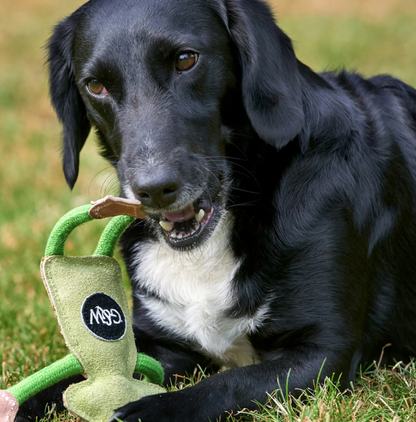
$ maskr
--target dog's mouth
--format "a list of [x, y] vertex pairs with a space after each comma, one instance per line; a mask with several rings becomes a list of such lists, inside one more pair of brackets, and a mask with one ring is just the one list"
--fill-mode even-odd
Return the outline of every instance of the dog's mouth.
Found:
[[194, 244], [202, 238], [211, 222], [215, 209], [210, 200], [205, 199], [201, 199], [180, 210], [173, 212], [162, 212], [159, 224], [166, 239], [169, 245], [176, 248], [185, 248]]

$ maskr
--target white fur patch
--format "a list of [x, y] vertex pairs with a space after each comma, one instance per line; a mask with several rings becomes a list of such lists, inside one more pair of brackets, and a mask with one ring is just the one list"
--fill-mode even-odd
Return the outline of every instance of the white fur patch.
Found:
[[255, 363], [256, 357], [246, 335], [261, 323], [265, 312], [260, 312], [253, 318], [229, 318], [225, 314], [235, 300], [232, 295], [231, 282], [240, 264], [235, 258], [228, 243], [231, 217], [227, 214], [217, 226], [210, 238], [200, 247], [187, 252], [174, 251], [163, 241], [149, 241], [145, 244], [141, 244], [138, 252], [136, 273], [142, 285], [159, 296], [162, 300], [152, 297], [141, 297], [142, 302], [153, 319], [166, 329], [194, 343], [224, 366], [240, 366]]

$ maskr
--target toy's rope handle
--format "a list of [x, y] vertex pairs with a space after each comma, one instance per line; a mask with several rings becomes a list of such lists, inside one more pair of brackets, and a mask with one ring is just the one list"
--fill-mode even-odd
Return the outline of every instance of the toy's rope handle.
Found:
[[95, 251], [93, 255], [103, 255], [111, 257], [113, 256], [114, 250], [121, 235], [130, 225], [136, 218], [130, 216], [120, 215], [112, 218], [105, 228], [101, 236]]
[[[26, 378], [17, 384], [11, 387], [7, 390], [14, 396], [20, 405], [39, 392], [55, 384], [60, 381], [83, 372], [83, 368], [77, 359], [72, 353], [57, 361]], [[154, 359], [144, 354], [138, 353], [135, 371], [145, 376], [145, 381], [155, 384], [163, 385], [164, 375], [163, 369], [160, 363]]]
[[17, 400], [20, 405], [28, 399], [44, 389], [51, 386], [60, 381], [69, 377], [82, 373], [82, 366], [73, 354], [66, 355], [67, 356], [24, 379], [17, 384], [9, 388], [8, 390]]
[[[94, 219], [89, 215], [89, 211], [92, 205], [86, 204], [72, 210], [63, 216], [56, 224], [49, 237], [45, 251], [45, 256], [56, 255], [64, 255], [64, 245], [69, 235], [76, 227]], [[126, 228], [134, 221], [134, 217], [120, 215], [112, 219], [107, 225], [103, 232], [96, 249], [93, 255], [100, 255], [113, 256], [115, 246], [119, 238]]]
[[162, 385], [164, 380], [164, 371], [161, 364], [156, 360], [152, 358], [145, 354], [138, 353], [136, 367], [134, 371], [140, 373], [145, 376], [145, 381], [148, 382], [159, 385]]

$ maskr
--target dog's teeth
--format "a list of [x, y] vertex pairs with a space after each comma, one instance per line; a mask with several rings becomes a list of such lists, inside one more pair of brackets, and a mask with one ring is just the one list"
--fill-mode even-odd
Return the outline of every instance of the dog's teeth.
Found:
[[178, 239], [182, 239], [184, 237], [182, 232], [180, 232], [177, 236]]
[[196, 221], [201, 222], [201, 221], [205, 215], [205, 213], [203, 209], [200, 209], [200, 211], [195, 216]]
[[161, 220], [159, 223], [160, 225], [164, 230], [169, 232], [172, 231], [173, 227], [174, 227], [174, 223], [172, 222]]
[[175, 238], [176, 240], [177, 236], [177, 232], [176, 231], [170, 234], [171, 239], [172, 238]]
[[191, 235], [195, 233], [195, 230], [193, 229], [191, 229], [190, 233]]

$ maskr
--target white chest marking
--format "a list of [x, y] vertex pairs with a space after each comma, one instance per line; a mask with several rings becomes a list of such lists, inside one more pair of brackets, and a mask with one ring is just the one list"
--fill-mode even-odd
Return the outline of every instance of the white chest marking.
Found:
[[152, 318], [165, 328], [197, 344], [201, 350], [218, 359], [220, 363], [226, 366], [240, 366], [254, 363], [255, 358], [254, 352], [245, 334], [251, 331], [260, 323], [264, 316], [264, 312], [260, 312], [253, 318], [229, 318], [225, 314], [234, 301], [232, 293], [231, 282], [240, 264], [235, 258], [228, 244], [230, 225], [227, 215], [217, 226], [213, 234], [201, 247], [188, 252], [178, 252], [171, 249], [163, 242], [149, 241], [146, 245], [141, 245], [138, 253], [136, 274], [142, 285], [159, 296], [162, 300], [152, 297], [140, 297]]

